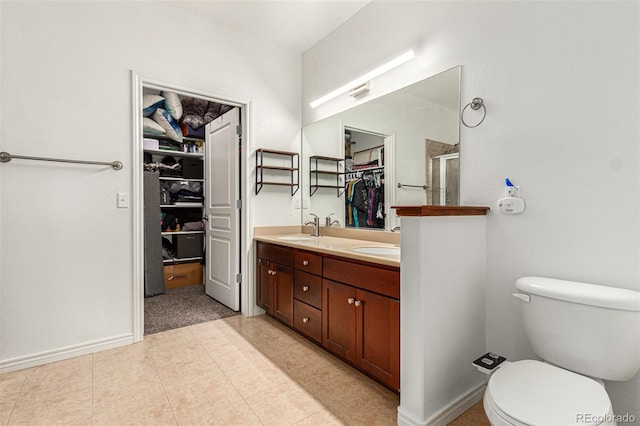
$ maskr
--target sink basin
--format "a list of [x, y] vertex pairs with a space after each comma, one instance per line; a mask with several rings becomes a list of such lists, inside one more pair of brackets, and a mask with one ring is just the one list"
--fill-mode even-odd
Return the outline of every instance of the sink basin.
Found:
[[279, 240], [290, 241], [299, 241], [312, 240], [315, 238], [311, 236], [286, 236], [284, 237], [278, 237]]
[[400, 255], [400, 247], [386, 247], [378, 246], [380, 247], [371, 246], [369, 247], [356, 247], [352, 249], [354, 251], [358, 253], [376, 255]]

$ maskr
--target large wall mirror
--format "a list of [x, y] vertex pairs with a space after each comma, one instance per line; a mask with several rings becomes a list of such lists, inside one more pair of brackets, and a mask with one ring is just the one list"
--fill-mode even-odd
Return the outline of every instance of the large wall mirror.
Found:
[[306, 126], [302, 129], [301, 184], [303, 205], [302, 224], [311, 219], [310, 213], [318, 215], [323, 224], [327, 216], [337, 226], [367, 229], [390, 229], [400, 223], [390, 205], [459, 205], [459, 131], [461, 67], [458, 66], [386, 95]]

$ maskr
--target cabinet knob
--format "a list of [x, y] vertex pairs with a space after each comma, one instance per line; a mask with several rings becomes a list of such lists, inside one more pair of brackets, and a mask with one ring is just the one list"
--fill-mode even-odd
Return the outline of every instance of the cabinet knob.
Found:
[[303, 286], [302, 289], [305, 293], [306, 292], [309, 290], [309, 287], [307, 286]]
[[301, 263], [305, 266], [308, 266], [309, 265], [309, 261], [307, 260], [305, 260]]
[[309, 322], [309, 318], [308, 317], [304, 317], [302, 320], [303, 323], [307, 323]]
[[357, 300], [354, 303], [355, 306], [358, 307], [362, 305], [362, 302]]
[[355, 300], [356, 299], [350, 297], [350, 299], [349, 297], [347, 301], [348, 303], [349, 304], [354, 304]]

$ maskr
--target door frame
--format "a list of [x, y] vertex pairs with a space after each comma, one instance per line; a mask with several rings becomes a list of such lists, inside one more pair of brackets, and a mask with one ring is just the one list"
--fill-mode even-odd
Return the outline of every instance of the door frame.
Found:
[[240, 271], [243, 280], [240, 285], [241, 313], [245, 316], [252, 315], [255, 302], [251, 284], [253, 272], [250, 256], [252, 247], [249, 233], [251, 217], [246, 213], [251, 209], [250, 205], [252, 201], [248, 196], [250, 183], [246, 173], [250, 148], [252, 144], [252, 100], [213, 94], [203, 90], [181, 86], [140, 75], [132, 70], [131, 75], [132, 105], [132, 193], [131, 201], [132, 217], [133, 274], [132, 279], [132, 325], [134, 342], [142, 341], [144, 336], [144, 246], [143, 175], [142, 163], [143, 159], [143, 122], [141, 113], [144, 87], [173, 91], [181, 95], [191, 96], [239, 107], [242, 131], [241, 140], [241, 150], [238, 174], [240, 181], [240, 196], [243, 204], [240, 213]]

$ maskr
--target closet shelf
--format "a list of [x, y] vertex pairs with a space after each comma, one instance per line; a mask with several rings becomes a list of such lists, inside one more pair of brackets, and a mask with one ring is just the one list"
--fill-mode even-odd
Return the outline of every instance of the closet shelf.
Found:
[[203, 231], [164, 231], [160, 233], [164, 236], [173, 235], [178, 235], [197, 234], [202, 234], [205, 232]]
[[[256, 186], [256, 194], [258, 194], [264, 185], [283, 186], [290, 187], [292, 196], [299, 190], [299, 154], [295, 152], [267, 149], [256, 149], [256, 178], [255, 182]], [[268, 173], [274, 173], [274, 177], [278, 172], [284, 172], [289, 174], [289, 182], [280, 182], [264, 178], [265, 171]], [[267, 161], [274, 162], [271, 164], [265, 164], [265, 154]], [[286, 162], [290, 163], [285, 166]], [[280, 164], [277, 163], [279, 160]]]
[[192, 178], [172, 177], [166, 177], [160, 176], [159, 179], [161, 181], [191, 181], [204, 182], [204, 179], [196, 178]]
[[169, 156], [181, 157], [185, 157], [204, 158], [204, 153], [191, 153], [179, 151], [170, 150], [166, 150], [144, 149], [145, 153], [155, 154]]
[[199, 257], [180, 258], [164, 259], [163, 258], [163, 263], [166, 264], [172, 264], [184, 262], [189, 262], [200, 261], [204, 258], [201, 256]]
[[186, 203], [184, 204], [163, 204], [159, 206], [162, 208], [202, 208], [204, 204], [200, 203]]

